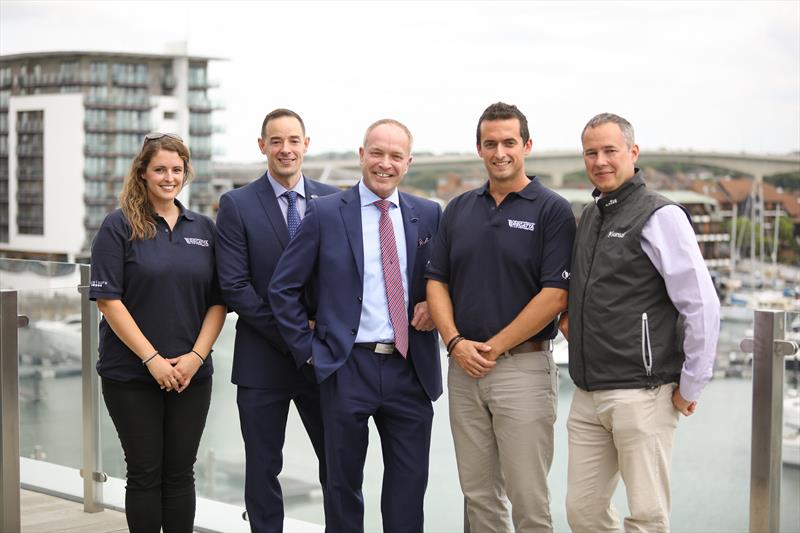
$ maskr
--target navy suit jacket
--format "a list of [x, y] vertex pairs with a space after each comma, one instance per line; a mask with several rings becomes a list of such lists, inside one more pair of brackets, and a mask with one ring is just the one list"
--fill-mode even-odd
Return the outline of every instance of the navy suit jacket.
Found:
[[[360, 196], [357, 185], [349, 190], [316, 200], [307, 212], [296, 237], [290, 244], [281, 259], [270, 287], [269, 296], [279, 328], [300, 367], [312, 356], [318, 382], [322, 382], [344, 364], [353, 347], [360, 322], [364, 265]], [[404, 225], [407, 254], [409, 297], [409, 359], [424, 390], [432, 401], [443, 392], [437, 331], [421, 332], [410, 326], [414, 305], [427, 299], [424, 274], [441, 215], [441, 208], [434, 202], [400, 192], [400, 207]], [[315, 329], [311, 332], [301, 296], [303, 288], [309, 282], [319, 287]]]
[[[286, 385], [288, 377], [296, 375], [297, 370], [288, 348], [277, 328], [275, 318], [268, 301], [267, 290], [279, 259], [289, 241], [287, 225], [266, 173], [262, 177], [240, 188], [227, 192], [221, 197], [217, 220], [216, 262], [220, 286], [227, 306], [238, 314], [232, 374], [232, 383], [246, 387], [263, 388]], [[314, 198], [338, 192], [337, 188], [305, 178], [306, 210], [312, 204]]]

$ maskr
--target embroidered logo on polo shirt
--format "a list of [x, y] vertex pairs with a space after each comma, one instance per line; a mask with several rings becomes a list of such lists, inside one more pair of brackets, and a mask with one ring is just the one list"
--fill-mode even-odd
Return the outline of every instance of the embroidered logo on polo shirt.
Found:
[[609, 238], [620, 238], [620, 239], [625, 237], [626, 233], [622, 233], [618, 232], [610, 231], [607, 236]]
[[208, 240], [191, 237], [184, 237], [185, 240], [187, 244], [197, 245], [200, 246], [205, 247], [209, 247], [209, 242]]
[[508, 219], [508, 224], [510, 228], [526, 230], [527, 231], [534, 231], [535, 227], [535, 223], [533, 222], [523, 221]]

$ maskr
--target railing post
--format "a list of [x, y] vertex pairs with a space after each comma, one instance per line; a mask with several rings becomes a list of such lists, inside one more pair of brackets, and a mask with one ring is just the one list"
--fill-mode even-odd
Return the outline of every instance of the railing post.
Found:
[[798, 345], [784, 340], [785, 324], [785, 315], [784, 311], [756, 310], [754, 322], [754, 339], [743, 339], [741, 347], [744, 351], [753, 353], [753, 381], [751, 443], [750, 518], [749, 529], [751, 533], [780, 531], [780, 494], [782, 467], [783, 395], [785, 356], [795, 354]]
[[82, 336], [82, 415], [83, 437], [83, 466], [81, 473], [83, 480], [84, 512], [94, 513], [103, 511], [103, 496], [102, 483], [107, 479], [102, 470], [102, 460], [100, 430], [100, 405], [99, 378], [95, 369], [98, 350], [98, 336], [99, 314], [96, 304], [89, 300], [90, 265], [80, 265], [81, 280], [79, 289], [82, 295], [81, 302]]
[[21, 531], [20, 484], [19, 431], [18, 350], [18, 338], [17, 329], [19, 324], [17, 312], [17, 291], [0, 290], [0, 467], [2, 478], [0, 482], [0, 531], [7, 532]]

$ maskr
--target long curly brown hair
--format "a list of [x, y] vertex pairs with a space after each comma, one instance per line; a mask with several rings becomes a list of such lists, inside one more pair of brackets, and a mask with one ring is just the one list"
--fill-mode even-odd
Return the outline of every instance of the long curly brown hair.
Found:
[[169, 136], [145, 141], [140, 151], [134, 159], [130, 169], [123, 182], [123, 186], [120, 195], [120, 206], [132, 229], [130, 240], [138, 240], [151, 239], [156, 236], [156, 214], [148, 199], [146, 183], [143, 177], [153, 156], [161, 150], [177, 153], [184, 163], [184, 178], [181, 188], [187, 185], [194, 176], [190, 161], [190, 152], [184, 143], [177, 139]]

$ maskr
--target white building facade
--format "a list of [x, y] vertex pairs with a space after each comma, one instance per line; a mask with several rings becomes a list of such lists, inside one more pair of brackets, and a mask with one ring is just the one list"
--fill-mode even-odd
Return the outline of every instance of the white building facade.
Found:
[[188, 56], [89, 52], [56, 52], [0, 56], [0, 256], [65, 261], [73, 261], [87, 258], [91, 241], [106, 214], [117, 207], [123, 179], [147, 131], [178, 133], [191, 149], [195, 180], [180, 198], [194, 210], [211, 215], [215, 211], [217, 198], [211, 185], [212, 134], [217, 130], [212, 122], [212, 113], [222, 107], [208, 98], [208, 91], [217, 85], [208, 80], [207, 69], [210, 58]]

